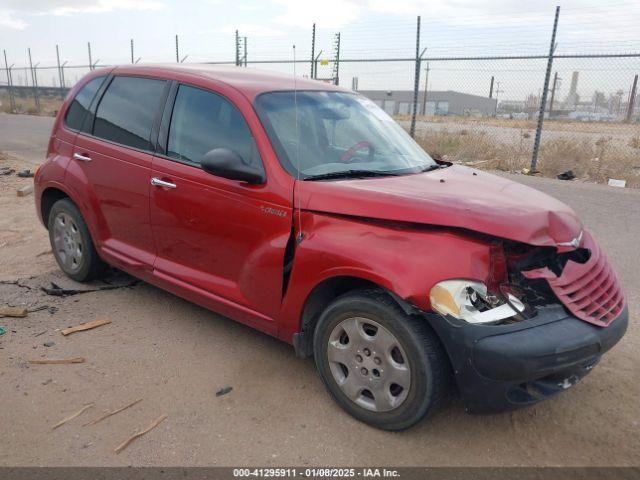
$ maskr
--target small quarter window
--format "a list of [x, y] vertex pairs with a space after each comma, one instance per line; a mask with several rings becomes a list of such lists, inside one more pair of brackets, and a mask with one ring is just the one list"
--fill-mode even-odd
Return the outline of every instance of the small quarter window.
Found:
[[100, 138], [138, 149], [147, 150], [151, 149], [150, 137], [153, 124], [160, 107], [166, 82], [161, 80], [137, 77], [115, 77], [108, 87], [97, 108], [93, 135]]
[[194, 87], [180, 85], [173, 109], [168, 138], [167, 156], [178, 160], [198, 165], [205, 153], [216, 148], [228, 148], [237, 152], [245, 163], [250, 164], [262, 169], [262, 164], [252, 134], [241, 112], [232, 104], [220, 95]]
[[91, 80], [77, 93], [66, 112], [65, 121], [66, 126], [74, 130], [81, 130], [85, 118], [88, 113], [90, 105], [98, 90], [106, 78], [104, 75]]

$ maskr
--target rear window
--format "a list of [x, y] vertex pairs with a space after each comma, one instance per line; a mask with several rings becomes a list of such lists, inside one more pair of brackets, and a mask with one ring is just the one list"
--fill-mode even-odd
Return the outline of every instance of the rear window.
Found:
[[81, 130], [85, 118], [88, 112], [90, 105], [98, 90], [106, 78], [105, 76], [101, 76], [95, 78], [90, 81], [76, 94], [67, 111], [65, 118], [65, 122], [66, 126], [74, 130]]
[[154, 120], [159, 110], [163, 96], [162, 95], [166, 82], [162, 80], [151, 79], [136, 77], [115, 77], [107, 89], [98, 106], [96, 113], [93, 135], [100, 138], [138, 149], [151, 150], [150, 136]]

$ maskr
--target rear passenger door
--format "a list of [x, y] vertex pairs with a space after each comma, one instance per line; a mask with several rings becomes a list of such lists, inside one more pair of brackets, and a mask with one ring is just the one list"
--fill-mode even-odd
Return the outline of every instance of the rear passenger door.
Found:
[[267, 330], [274, 327], [269, 323], [279, 309], [282, 296], [282, 279], [284, 248], [291, 229], [291, 211], [271, 205], [267, 199], [266, 185], [249, 185], [209, 174], [200, 168], [200, 160], [205, 153], [215, 148], [229, 148], [237, 152], [244, 162], [265, 170], [251, 131], [241, 112], [230, 100], [215, 92], [188, 85], [176, 85], [175, 102], [169, 100], [160, 131], [159, 150], [164, 150], [164, 154], [157, 154], [153, 164], [153, 178], [169, 185], [158, 184], [151, 189], [151, 216], [158, 254], [155, 265], [156, 275], [184, 290], [196, 291], [209, 307], [259, 328]]
[[159, 118], [168, 89], [168, 82], [159, 79], [129, 76], [115, 76], [110, 81], [95, 110], [95, 115], [88, 119], [86, 130], [77, 136], [69, 169], [82, 171], [76, 173], [84, 176], [88, 185], [86, 199], [90, 204], [88, 210], [93, 212], [101, 252], [112, 262], [125, 269], [142, 270], [151, 270], [155, 256], [155, 248], [150, 223], [149, 194], [153, 153], [152, 136], [158, 126]]

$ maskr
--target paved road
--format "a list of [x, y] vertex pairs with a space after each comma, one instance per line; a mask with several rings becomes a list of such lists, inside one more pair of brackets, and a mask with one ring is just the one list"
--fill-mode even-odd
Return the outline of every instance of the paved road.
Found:
[[[528, 409], [499, 415], [475, 416], [465, 414], [459, 401], [453, 401], [440, 412], [405, 433], [380, 432], [356, 421], [339, 409], [322, 387], [311, 360], [296, 359], [290, 346], [147, 285], [62, 298], [48, 297], [38, 289], [52, 281], [64, 286], [78, 285], [62, 278], [51, 256], [35, 254], [49, 250], [47, 234], [34, 217], [32, 197], [15, 198], [17, 184], [28, 180], [0, 176], [0, 279], [23, 278], [25, 287], [0, 283], [0, 303], [57, 306], [55, 315], [42, 310], [20, 319], [1, 318], [8, 334], [0, 338], [0, 423], [2, 434], [0, 465], [452, 465], [475, 466], [563, 465], [576, 466], [637, 465], [640, 421], [638, 372], [640, 339], [636, 313], [640, 310], [640, 254], [640, 192], [596, 185], [520, 176], [509, 177], [554, 195], [574, 208], [606, 249], [627, 291], [632, 319], [628, 334], [584, 381], [555, 398]], [[112, 449], [136, 430], [145, 427], [164, 412], [169, 420], [116, 456]], [[112, 319], [112, 325], [63, 338], [58, 329], [100, 318]], [[100, 413], [126, 404], [137, 398], [145, 398], [140, 404], [93, 427], [81, 426]], [[52, 366], [27, 364], [28, 358], [61, 358], [85, 356], [85, 364]], [[88, 413], [51, 433], [51, 426], [91, 401], [97, 404]], [[226, 385], [234, 386], [231, 394], [216, 398], [215, 391]]]
[[18, 156], [26, 160], [31, 164], [36, 165], [40, 163], [45, 159], [47, 144], [54, 121], [54, 117], [45, 117], [29, 115], [15, 115], [0, 113], [0, 150], [4, 151], [12, 155]]

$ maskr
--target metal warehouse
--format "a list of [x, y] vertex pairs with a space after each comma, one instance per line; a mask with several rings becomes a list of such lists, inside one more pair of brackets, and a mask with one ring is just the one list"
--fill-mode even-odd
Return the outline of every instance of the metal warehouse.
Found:
[[[453, 91], [429, 91], [424, 102], [424, 92], [420, 92], [418, 96], [418, 114], [435, 115], [493, 116], [496, 112], [497, 100], [494, 98], [490, 98]], [[385, 110], [389, 115], [410, 115], [411, 107], [413, 100], [413, 91], [407, 90], [358, 90], [361, 94], [369, 98]]]

